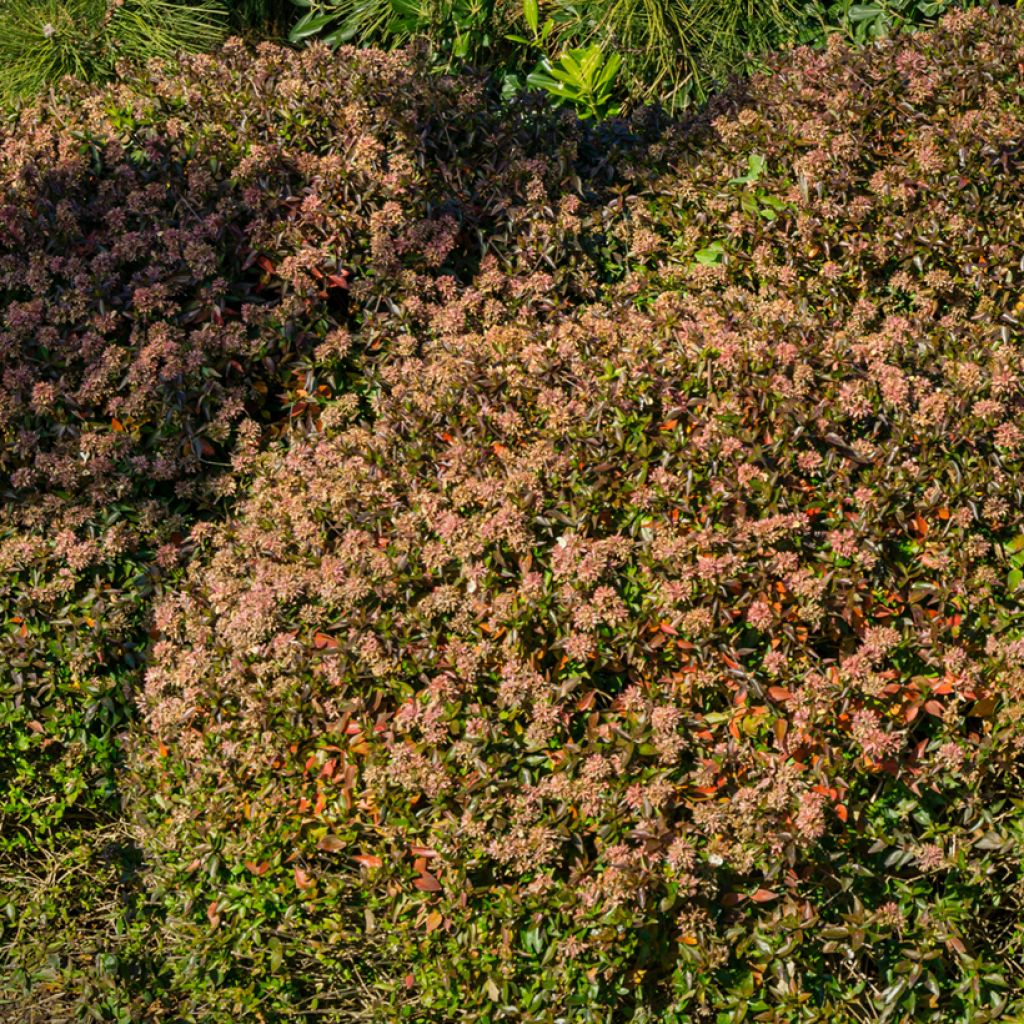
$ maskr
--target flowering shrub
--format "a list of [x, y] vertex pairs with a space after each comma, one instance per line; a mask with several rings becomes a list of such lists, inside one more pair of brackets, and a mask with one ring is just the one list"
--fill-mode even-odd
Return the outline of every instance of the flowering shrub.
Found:
[[271, 1014], [331, 1001], [327, 965], [358, 977], [374, 1021], [999, 1020], [1024, 1012], [1020, 787], [1024, 738], [1024, 510], [1018, 481], [1024, 459], [1019, 190], [1024, 22], [1012, 11], [950, 15], [936, 30], [860, 53], [799, 51], [692, 123], [617, 161], [625, 183], [611, 201], [567, 199], [547, 216], [570, 232], [564, 251], [587, 252], [595, 238], [607, 267], [587, 277], [578, 262], [548, 303], [488, 258], [426, 299], [409, 290], [397, 317], [416, 333], [391, 345], [367, 417], [350, 398], [327, 403], [309, 433], [241, 458], [253, 481], [231, 521], [192, 529], [196, 554], [179, 587], [160, 602], [133, 763], [170, 966], [210, 1019], [246, 1004]]
[[[76, 850], [86, 830], [118, 813], [119, 745], [149, 641], [151, 602], [189, 557], [191, 524], [221, 515], [244, 486], [247, 458], [270, 438], [315, 424], [322, 404], [342, 393], [367, 406], [376, 389], [372, 364], [426, 317], [457, 318], [444, 299], [485, 260], [507, 289], [518, 279], [522, 302], [557, 305], [553, 282], [567, 295], [586, 284], [587, 254], [569, 251], [570, 230], [545, 212], [607, 152], [586, 154], [579, 129], [534, 105], [508, 117], [494, 107], [479, 79], [448, 80], [420, 75], [417, 56], [311, 49], [301, 55], [266, 45], [255, 54], [234, 42], [216, 57], [185, 57], [171, 68], [155, 65], [103, 90], [79, 85], [64, 98], [26, 109], [0, 137], [0, 742], [4, 827], [0, 856], [12, 872], [64, 845]], [[1, 918], [24, 936], [26, 911], [16, 886]], [[553, 275], [535, 274], [556, 258], [561, 268]]]
[[[300, 56], [266, 46], [257, 61], [237, 44], [218, 58], [190, 57], [171, 74], [162, 72], [97, 93], [82, 89], [65, 104], [28, 111], [5, 137], [0, 173], [4, 198], [0, 259], [4, 364], [0, 393], [0, 486], [3, 490], [3, 589], [10, 612], [10, 663], [33, 663], [36, 654], [17, 654], [81, 583], [106, 578], [102, 592], [135, 576], [117, 560], [146, 551], [143, 561], [168, 571], [181, 560], [188, 518], [218, 505], [238, 488], [228, 460], [239, 435], [250, 445], [290, 424], [313, 422], [323, 401], [352, 384], [351, 362], [390, 344], [379, 314], [409, 292], [426, 311], [480, 255], [478, 228], [499, 239], [520, 235], [527, 241], [505, 261], [540, 262], [552, 225], [534, 244], [529, 232], [564, 176], [575, 170], [571, 130], [560, 147], [547, 145], [551, 121], [528, 128], [490, 112], [478, 84], [419, 78], [409, 57], [311, 50]], [[117, 614], [88, 615], [81, 606], [54, 671], [86, 677], [104, 663], [95, 639], [122, 626]], [[540, 292], [551, 280], [545, 278], [523, 286]], [[399, 317], [388, 329], [396, 335], [407, 328]], [[545, 161], [532, 152], [540, 146], [555, 154]], [[492, 209], [499, 195], [510, 210]]]

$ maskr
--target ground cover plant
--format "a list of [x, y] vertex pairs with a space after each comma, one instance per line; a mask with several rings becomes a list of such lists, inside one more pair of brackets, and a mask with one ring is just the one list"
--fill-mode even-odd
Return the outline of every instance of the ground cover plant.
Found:
[[484, 78], [427, 75], [428, 54], [231, 47], [38, 105], [3, 136], [0, 283], [3, 297], [2, 430], [3, 781], [4, 977], [0, 994], [17, 1019], [491, 1021], [999, 1021], [1024, 1013], [1021, 943], [1022, 457], [1020, 144], [1024, 22], [1010, 9], [956, 14], [919, 37], [793, 53], [686, 121], [647, 112], [595, 127], [530, 96], [503, 107]]

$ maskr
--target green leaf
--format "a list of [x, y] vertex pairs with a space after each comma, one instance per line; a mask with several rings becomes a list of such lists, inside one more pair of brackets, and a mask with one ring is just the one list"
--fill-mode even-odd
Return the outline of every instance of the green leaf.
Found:
[[360, 27], [360, 22], [354, 17], [348, 20], [334, 32], [327, 35], [323, 38], [323, 42], [327, 45], [333, 48], [351, 41], [358, 34]]
[[330, 14], [320, 15], [310, 12], [310, 14], [303, 16], [293, 28], [288, 39], [294, 44], [317, 35], [325, 28], [334, 22], [335, 16]]
[[724, 253], [724, 245], [721, 241], [716, 241], [711, 243], [706, 247], [700, 250], [694, 255], [697, 262], [703, 265], [717, 265], [721, 260]]
[[883, 8], [872, 5], [865, 5], [855, 4], [850, 7], [847, 12], [847, 16], [848, 20], [854, 23], [867, 22], [875, 19], [884, 13]]
[[532, 33], [536, 36], [539, 28], [539, 7], [538, 0], [523, 0], [523, 7], [524, 17]]

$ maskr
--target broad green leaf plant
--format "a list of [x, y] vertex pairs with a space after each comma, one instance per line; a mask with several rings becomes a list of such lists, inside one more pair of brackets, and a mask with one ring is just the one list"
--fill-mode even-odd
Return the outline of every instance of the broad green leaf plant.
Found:
[[622, 63], [621, 57], [613, 52], [606, 59], [599, 46], [593, 45], [589, 47], [567, 50], [555, 62], [543, 57], [538, 68], [527, 77], [527, 83], [552, 95], [558, 103], [570, 103], [582, 119], [602, 119], [620, 114], [621, 107], [613, 101], [616, 80]]

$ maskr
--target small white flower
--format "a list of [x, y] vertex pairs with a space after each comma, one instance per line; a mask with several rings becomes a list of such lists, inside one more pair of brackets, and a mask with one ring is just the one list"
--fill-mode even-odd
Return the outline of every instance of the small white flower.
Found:
[[42, 31], [44, 37], [48, 39], [52, 38], [56, 33], [56, 28], [50, 23], [48, 23], [43, 26]]

